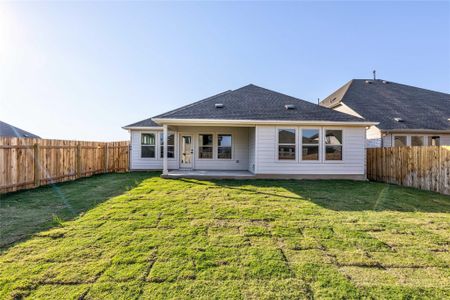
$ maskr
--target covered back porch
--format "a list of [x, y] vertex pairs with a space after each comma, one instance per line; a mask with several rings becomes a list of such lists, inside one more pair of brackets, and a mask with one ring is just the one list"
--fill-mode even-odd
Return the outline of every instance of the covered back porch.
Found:
[[255, 153], [255, 127], [245, 127], [214, 125], [205, 126], [191, 125], [168, 125], [164, 124], [162, 134], [159, 142], [160, 146], [162, 164], [163, 176], [175, 178], [177, 177], [206, 178], [227, 178], [248, 177], [254, 173], [255, 165], [254, 161]]

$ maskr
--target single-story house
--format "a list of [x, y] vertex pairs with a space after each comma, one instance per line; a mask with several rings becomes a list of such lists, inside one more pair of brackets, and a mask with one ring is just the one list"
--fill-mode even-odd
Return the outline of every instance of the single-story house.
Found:
[[0, 137], [9, 137], [30, 138], [40, 138], [40, 137], [36, 135], [19, 128], [11, 125], [2, 121], [0, 121]]
[[450, 94], [420, 88], [384, 80], [353, 79], [319, 103], [320, 105], [370, 121], [374, 121], [380, 123], [371, 127], [367, 130], [367, 147], [415, 146], [440, 145], [450, 145]]
[[181, 171], [202, 173], [198, 170], [233, 171], [241, 171], [254, 177], [281, 178], [336, 178], [365, 179], [365, 132], [368, 127], [376, 124], [351, 115], [339, 112], [296, 98], [253, 85], [248, 85], [235, 90], [230, 90], [139, 122], [122, 127], [129, 131], [131, 140], [130, 166], [131, 170], [163, 170], [163, 176], [186, 174]]

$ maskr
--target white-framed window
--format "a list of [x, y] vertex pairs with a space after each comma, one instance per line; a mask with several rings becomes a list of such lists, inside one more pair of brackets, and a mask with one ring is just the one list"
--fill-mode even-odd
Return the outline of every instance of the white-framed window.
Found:
[[155, 134], [153, 133], [142, 133], [141, 136], [141, 158], [154, 158], [157, 156], [155, 155], [156, 149], [156, 143]]
[[320, 129], [317, 128], [315, 129], [304, 128], [300, 130], [302, 134], [301, 137], [302, 144], [301, 151], [301, 160], [306, 161], [319, 161], [320, 157]]
[[325, 132], [325, 160], [328, 161], [341, 161], [343, 158], [343, 132], [342, 130], [334, 129], [326, 129]]
[[218, 134], [217, 137], [217, 158], [220, 159], [232, 159], [232, 135], [230, 134]]
[[428, 136], [428, 146], [440, 146], [440, 136]]
[[296, 160], [296, 129], [292, 128], [288, 128], [290, 129], [278, 129], [278, 159], [281, 160]]
[[406, 147], [407, 145], [407, 136], [401, 135], [396, 135], [398, 136], [394, 136], [394, 147]]
[[[171, 132], [168, 133], [168, 138], [167, 157], [170, 158], [174, 158], [175, 156], [175, 134]], [[160, 136], [160, 158], [163, 158], [164, 156], [164, 134], [162, 131], [159, 136]]]
[[411, 146], [424, 146], [424, 136], [411, 136]]
[[199, 145], [198, 158], [201, 159], [213, 159], [213, 134], [199, 134]]

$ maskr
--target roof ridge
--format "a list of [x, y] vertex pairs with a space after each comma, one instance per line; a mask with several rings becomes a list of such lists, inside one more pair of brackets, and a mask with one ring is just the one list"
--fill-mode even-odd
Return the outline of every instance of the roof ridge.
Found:
[[181, 111], [185, 109], [202, 103], [213, 99], [220, 96], [224, 95], [228, 93], [233, 92], [232, 90], [228, 90], [223, 92], [222, 92], [212, 96], [196, 101], [187, 105], [185, 105], [176, 109], [163, 113], [153, 117], [151, 118], [157, 118], [162, 117], [168, 114], [170, 114]]

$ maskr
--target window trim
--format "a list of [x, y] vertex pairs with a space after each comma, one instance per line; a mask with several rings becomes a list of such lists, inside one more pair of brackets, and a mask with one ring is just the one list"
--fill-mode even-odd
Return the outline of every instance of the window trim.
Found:
[[434, 138], [439, 138], [439, 146], [435, 146], [436, 147], [437, 147], [441, 146], [441, 142], [442, 136], [440, 135], [428, 135], [426, 136], [426, 140], [427, 146], [432, 146], [434, 145], [429, 144], [431, 143], [429, 142]]
[[[323, 136], [321, 127], [299, 127], [299, 162], [301, 163], [314, 164], [319, 164], [323, 162], [322, 137]], [[303, 144], [303, 130], [318, 130], [319, 132], [319, 143], [317, 144]], [[303, 145], [308, 146], [317, 146], [318, 148], [318, 156], [319, 156], [317, 160], [304, 160], [303, 157]]]
[[[277, 162], [286, 163], [294, 163], [292, 162], [298, 163], [299, 161], [299, 157], [298, 150], [299, 152], [298, 141], [298, 135], [299, 127], [276, 127], [276, 131], [275, 132], [276, 136], [275, 153], [275, 159]], [[289, 160], [291, 159], [279, 159], [279, 145], [280, 147], [279, 138], [279, 130], [294, 130], [295, 142], [295, 144], [290, 144], [284, 143], [280, 145], [294, 145], [295, 147], [295, 152], [294, 150], [295, 155], [295, 159]]]
[[403, 147], [410, 147], [411, 143], [411, 139], [409, 135], [405, 134], [392, 134], [392, 140], [391, 147], [398, 147], [396, 146], [395, 145], [395, 138], [398, 137], [403, 137], [403, 135], [406, 139], [406, 145]]
[[[216, 144], [215, 150], [213, 154], [213, 159], [214, 157], [214, 153], [216, 159], [222, 161], [229, 161], [234, 159], [234, 138], [232, 133], [216, 133], [213, 142], [213, 147], [214, 145], [214, 140]], [[220, 135], [227, 135], [231, 136], [231, 147], [230, 145], [231, 151], [231, 158], [219, 158], [219, 148], [220, 148], [218, 139]]]
[[[173, 158], [169, 158], [168, 156], [167, 160], [176, 160], [177, 154], [177, 141], [178, 137], [175, 131], [168, 131], [169, 135], [173, 134], [174, 136], [174, 146], [173, 144], [174, 150], [174, 156]], [[162, 153], [163, 149], [160, 149], [163, 147], [163, 143], [161, 143], [161, 136], [165, 133], [162, 131], [161, 130], [158, 134], [159, 139], [158, 140], [158, 145], [159, 153], [158, 160], [163, 160]]]
[[[157, 153], [158, 155], [157, 146], [157, 136], [159, 137], [157, 133], [158, 132], [149, 132], [145, 131], [147, 132], [140, 132], [139, 137], [140, 144], [138, 145], [140, 146], [139, 151], [139, 155], [140, 159], [149, 160], [157, 160]], [[152, 145], [143, 145], [142, 142], [142, 135], [144, 135], [145, 134], [153, 134], [154, 136], [155, 143]], [[142, 147], [147, 147], [145, 146], [150, 147], [152, 146], [156, 148], [155, 149], [154, 153], [155, 153], [154, 157], [143, 157], [142, 154]]]
[[[216, 134], [214, 133], [203, 133], [201, 132], [196, 135], [197, 137], [197, 153], [196, 158], [199, 160], [206, 161], [211, 160], [215, 160], [215, 152], [214, 150], [216, 145], [215, 144], [215, 138]], [[212, 151], [212, 157], [210, 158], [200, 158], [200, 147], [211, 147]], [[212, 145], [210, 146], [204, 146], [200, 144], [200, 136], [203, 135], [212, 135]]]
[[[345, 137], [345, 132], [344, 128], [324, 127], [323, 126], [322, 134], [322, 138], [323, 142], [322, 149], [323, 156], [322, 163], [329, 164], [341, 164], [345, 163], [344, 147]], [[327, 160], [326, 157], [326, 146], [327, 148], [326, 139], [326, 131], [328, 130], [340, 130], [342, 133], [342, 142], [340, 146], [341, 146], [342, 156], [341, 160]], [[336, 145], [328, 145], [331, 146], [338, 146]]]
[[[413, 147], [418, 147], [427, 146], [428, 142], [427, 136], [425, 135], [419, 135], [411, 134], [410, 137], [410, 146]], [[415, 145], [415, 146], [412, 145], [413, 137], [421, 137], [422, 139], [422, 145], [420, 146]]]

